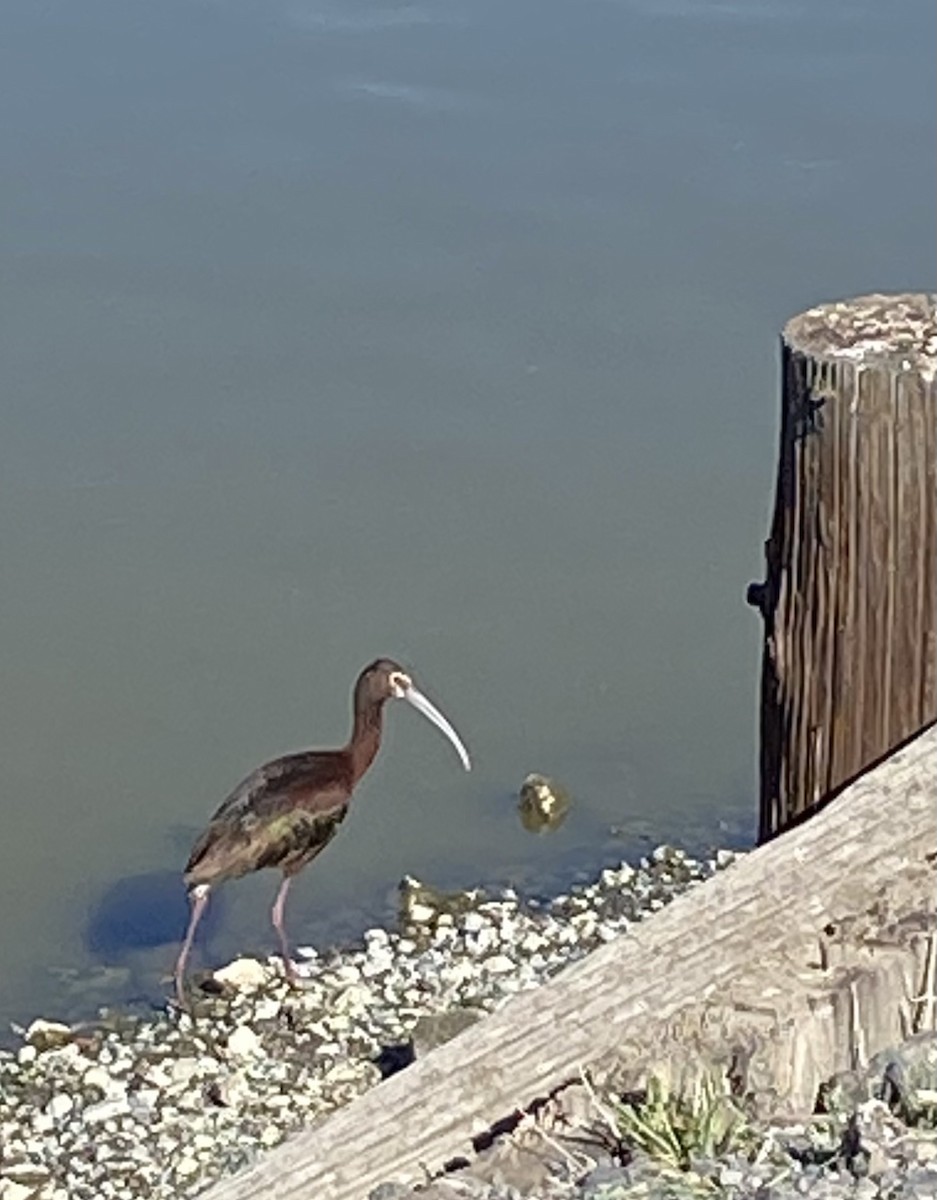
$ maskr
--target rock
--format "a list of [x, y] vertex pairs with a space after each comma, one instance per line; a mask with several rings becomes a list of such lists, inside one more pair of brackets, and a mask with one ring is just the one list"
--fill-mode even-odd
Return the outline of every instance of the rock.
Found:
[[33, 1187], [21, 1184], [8, 1178], [6, 1179], [0, 1179], [0, 1200], [33, 1200], [36, 1193]]
[[62, 1093], [58, 1093], [50, 1098], [45, 1107], [44, 1112], [55, 1121], [62, 1120], [71, 1113], [73, 1106], [73, 1100], [69, 1095]]
[[261, 1039], [249, 1025], [240, 1025], [229, 1035], [227, 1043], [227, 1051], [230, 1056], [236, 1058], [245, 1058], [259, 1056], [263, 1054]]
[[251, 1089], [243, 1073], [239, 1071], [235, 1071], [214, 1080], [209, 1086], [208, 1097], [211, 1102], [227, 1108], [239, 1109], [247, 1103], [251, 1095]]
[[270, 1148], [278, 1144], [285, 1136], [283, 1132], [274, 1125], [266, 1125], [260, 1133], [260, 1143], [266, 1148]]
[[[172, 1085], [187, 1085], [199, 1070], [199, 1060], [191, 1056], [184, 1056], [171, 1063], [169, 1071], [169, 1078]], [[155, 1083], [155, 1078], [151, 1074], [150, 1079]]]
[[239, 991], [251, 992], [262, 988], [268, 980], [268, 968], [256, 959], [248, 958], [238, 958], [213, 973], [213, 979], [223, 986]]
[[3, 1166], [3, 1176], [6, 1180], [34, 1186], [38, 1186], [46, 1182], [49, 1176], [49, 1172], [47, 1168], [40, 1166], [33, 1162], [23, 1162], [21, 1163], [8, 1163]]
[[83, 1074], [82, 1081], [85, 1087], [98, 1089], [106, 1097], [113, 1097], [124, 1092], [123, 1086], [115, 1080], [106, 1068], [96, 1065], [90, 1065]]
[[128, 1099], [124, 1096], [107, 1099], [85, 1107], [82, 1113], [83, 1122], [87, 1125], [96, 1125], [120, 1117], [129, 1113], [130, 1107]]
[[73, 1034], [70, 1026], [60, 1023], [37, 1018], [30, 1024], [25, 1033], [24, 1038], [26, 1042], [35, 1046], [40, 1051], [59, 1047], [71, 1041]]
[[359, 983], [355, 983], [347, 987], [335, 997], [332, 1003], [332, 1010], [337, 1014], [352, 1015], [364, 1012], [373, 999], [371, 989]]
[[175, 1166], [175, 1174], [180, 1178], [189, 1178], [197, 1174], [200, 1168], [200, 1164], [196, 1158], [190, 1155], [186, 1154], [179, 1159]]
[[547, 777], [536, 773], [530, 773], [525, 779], [520, 789], [518, 807], [522, 825], [527, 831], [538, 833], [555, 831], [564, 823], [570, 808], [570, 797], [564, 788]]
[[478, 894], [478, 891], [446, 892], [426, 884], [411, 876], [405, 876], [398, 887], [398, 901], [399, 919], [403, 925], [420, 925], [432, 922], [441, 914], [445, 913], [451, 916], [464, 913], [471, 909]]
[[255, 1020], [263, 1021], [275, 1019], [278, 1015], [280, 1011], [280, 1005], [279, 1001], [273, 998], [259, 1000], [254, 1007], [254, 1011], [253, 1016]]
[[395, 1182], [384, 1182], [372, 1189], [368, 1195], [367, 1200], [410, 1200], [413, 1194], [412, 1189], [409, 1185]]
[[128, 1101], [134, 1116], [138, 1119], [146, 1120], [154, 1113], [160, 1098], [160, 1090], [156, 1087], [140, 1087], [128, 1095]]

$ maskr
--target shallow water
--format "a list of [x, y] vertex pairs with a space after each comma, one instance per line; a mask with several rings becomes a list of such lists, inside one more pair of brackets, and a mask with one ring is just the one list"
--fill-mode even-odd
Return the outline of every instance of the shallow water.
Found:
[[[745, 583], [759, 577], [776, 450], [776, 335], [787, 316], [824, 298], [933, 284], [933, 7], [929, 3], [631, 2], [396, 3], [14, 3], [0, 47], [3, 391], [0, 484], [3, 819], [0, 868], [0, 1016], [50, 1014], [100, 999], [68, 981], [105, 965], [100, 998], [152, 994], [185, 908], [173, 879], [204, 819], [250, 766], [280, 751], [345, 739], [352, 677], [377, 653], [402, 658], [467, 738], [477, 769], [465, 777], [448, 745], [411, 711], [390, 712], [387, 745], [335, 843], [295, 889], [289, 918], [298, 942], [345, 936], [389, 909], [395, 883], [407, 871], [445, 886], [509, 878], [537, 887], [661, 838], [696, 844], [744, 839], [753, 827], [759, 624], [744, 604]], [[276, 882], [270, 874], [219, 895], [207, 956], [270, 945], [266, 910]], [[556, 835], [534, 839], [520, 828], [513, 795], [529, 769], [557, 775], [576, 797], [571, 817]]]

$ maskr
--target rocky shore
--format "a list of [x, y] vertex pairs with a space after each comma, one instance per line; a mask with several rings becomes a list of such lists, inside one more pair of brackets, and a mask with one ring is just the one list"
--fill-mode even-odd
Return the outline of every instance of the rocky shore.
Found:
[[846, 1073], [830, 1082], [821, 1099], [821, 1111], [805, 1122], [775, 1123], [753, 1120], [720, 1080], [698, 1090], [695, 1097], [677, 1099], [651, 1087], [642, 1098], [597, 1094], [587, 1078], [560, 1093], [544, 1109], [519, 1116], [517, 1127], [460, 1169], [413, 1189], [388, 1181], [372, 1191], [368, 1200], [800, 1200], [935, 1200], [937, 1192], [937, 1034], [923, 1033], [875, 1056], [864, 1070]]
[[[412, 879], [402, 883], [400, 927], [370, 929], [359, 944], [319, 955], [309, 948], [299, 950], [302, 990], [287, 988], [278, 965], [244, 958], [195, 981], [189, 1013], [167, 1008], [144, 1018], [104, 1012], [96, 1021], [70, 1026], [39, 1020], [22, 1032], [20, 1046], [0, 1053], [0, 1200], [128, 1200], [193, 1196], [217, 1179], [245, 1167], [294, 1131], [321, 1118], [523, 990], [532, 988], [735, 859], [729, 850], [703, 862], [662, 846], [635, 866], [625, 863], [552, 898], [522, 897], [509, 890], [442, 895]], [[422, 1195], [471, 1200], [616, 1200], [620, 1197], [781, 1196], [937, 1196], [937, 1144], [926, 1089], [935, 1060], [930, 1046], [905, 1071], [919, 1090], [896, 1106], [877, 1096], [874, 1081], [854, 1080], [844, 1105], [823, 1124], [794, 1130], [755, 1129], [733, 1116], [738, 1137], [668, 1162], [652, 1136], [646, 1146], [625, 1137], [618, 1098], [584, 1094], [576, 1116], [560, 1115], [579, 1140], [525, 1119], [476, 1163], [429, 1185]], [[539, 1148], [534, 1176], [522, 1171], [515, 1153], [532, 1139]], [[389, 1180], [372, 1200], [396, 1200], [413, 1193]], [[590, 1141], [579, 1136], [598, 1122], [605, 1132]]]

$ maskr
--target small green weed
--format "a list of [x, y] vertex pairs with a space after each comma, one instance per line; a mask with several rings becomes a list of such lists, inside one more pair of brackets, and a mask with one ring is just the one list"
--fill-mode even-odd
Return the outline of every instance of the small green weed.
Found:
[[745, 1115], [732, 1097], [727, 1080], [713, 1073], [699, 1078], [690, 1093], [682, 1095], [671, 1092], [665, 1083], [653, 1076], [649, 1079], [644, 1094], [633, 1102], [619, 1102], [616, 1113], [621, 1135], [632, 1146], [669, 1165], [682, 1170], [688, 1169], [694, 1159], [711, 1159], [732, 1151], [749, 1152], [758, 1140]]

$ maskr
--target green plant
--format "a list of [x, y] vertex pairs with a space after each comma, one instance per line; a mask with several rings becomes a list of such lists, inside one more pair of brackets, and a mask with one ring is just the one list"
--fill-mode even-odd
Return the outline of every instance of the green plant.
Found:
[[695, 1158], [713, 1158], [732, 1150], [749, 1150], [756, 1138], [744, 1113], [737, 1104], [724, 1077], [711, 1073], [699, 1078], [689, 1092], [681, 1094], [673, 1092], [656, 1076], [650, 1076], [644, 1093], [634, 1101], [621, 1101], [616, 1112], [621, 1135], [628, 1143], [651, 1156], [679, 1169], [687, 1169]]

